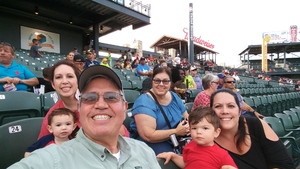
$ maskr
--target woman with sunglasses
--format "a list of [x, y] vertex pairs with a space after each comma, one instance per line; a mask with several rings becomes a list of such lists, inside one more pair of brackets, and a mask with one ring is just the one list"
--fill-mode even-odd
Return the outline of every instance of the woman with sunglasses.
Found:
[[[132, 115], [133, 119], [130, 125], [131, 131], [130, 133], [132, 138], [134, 138], [143, 141], [154, 150], [156, 154], [163, 152], [169, 152], [173, 151], [173, 145], [170, 139], [170, 135], [183, 136], [187, 135], [189, 132], [189, 125], [185, 124], [186, 120], [180, 121], [188, 118], [188, 114], [184, 105], [182, 101], [175, 92], [170, 91], [171, 83], [171, 73], [168, 69], [163, 67], [159, 67], [153, 71], [152, 85], [152, 89], [149, 90], [153, 93], [153, 97], [149, 92], [141, 95], [135, 102], [132, 108]], [[160, 109], [160, 104], [167, 118], [164, 117], [163, 113]], [[158, 103], [155, 101], [154, 96], [157, 99]], [[168, 122], [170, 125], [169, 127]]]
[[[50, 81], [57, 94], [59, 95], [60, 100], [58, 100], [54, 106], [52, 106], [44, 118], [39, 136], [38, 138], [42, 138], [40, 137], [50, 134], [47, 128], [48, 124], [48, 115], [54, 110], [60, 108], [67, 108], [76, 113], [77, 119], [79, 119], [78, 104], [79, 95], [78, 86], [78, 78], [80, 74], [78, 69], [73, 62], [71, 62], [67, 60], [63, 60], [56, 63], [55, 63], [50, 72]], [[129, 133], [124, 125], [120, 130], [121, 135], [129, 137]], [[75, 129], [72, 136], [76, 136], [75, 135], [79, 128]], [[79, 120], [77, 120], [77, 127], [81, 127]]]
[[217, 90], [219, 84], [219, 80], [218, 76], [214, 75], [209, 73], [210, 74], [206, 74], [203, 78], [202, 76], [202, 83], [204, 90], [199, 93], [198, 94], [195, 99], [194, 102], [192, 109], [192, 110], [199, 106], [205, 107], [209, 107], [210, 105], [210, 98], [211, 94]]

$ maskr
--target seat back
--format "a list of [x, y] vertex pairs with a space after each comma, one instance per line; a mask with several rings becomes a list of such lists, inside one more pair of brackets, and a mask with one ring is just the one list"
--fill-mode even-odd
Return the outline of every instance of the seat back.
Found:
[[185, 106], [188, 113], [191, 113], [192, 108], [194, 103], [192, 102], [187, 102], [189, 103], [185, 103]]
[[279, 137], [284, 137], [286, 134], [286, 132], [283, 126], [282, 122], [279, 118], [275, 117], [264, 117], [263, 120], [268, 123], [273, 130], [278, 136]]
[[125, 98], [128, 103], [128, 108], [132, 108], [133, 105], [136, 99], [140, 96], [140, 92], [135, 90], [123, 90], [124, 92]]
[[44, 94], [40, 97], [42, 97], [42, 111], [44, 117], [48, 111], [60, 98], [60, 96], [54, 91], [50, 92], [48, 92]]
[[164, 165], [165, 161], [165, 159], [159, 158], [157, 158], [157, 160], [161, 168], [162, 169], [181, 169], [171, 160], [167, 163], [169, 164]]
[[126, 127], [129, 132], [130, 129], [130, 124], [132, 120], [131, 116], [132, 118], [132, 114], [131, 109], [128, 109], [126, 112], [126, 117], [123, 123], [125, 127]]
[[34, 118], [29, 118], [16, 121], [0, 126], [0, 147], [1, 151], [0, 156], [0, 168], [6, 168], [16, 162], [20, 160], [24, 157], [24, 155], [26, 148], [36, 142], [38, 137], [43, 119], [43, 117], [38, 117]]
[[41, 117], [41, 108], [42, 110], [40, 95], [38, 94], [33, 93], [29, 92], [17, 91], [19, 92], [1, 92], [0, 95], [0, 125], [1, 125], [14, 121], [26, 118], [37, 117]]
[[295, 129], [295, 127], [294, 127], [291, 119], [290, 116], [287, 115], [282, 113], [275, 113], [274, 116], [279, 118], [279, 120], [280, 118], [282, 122], [285, 129]]
[[300, 125], [300, 121], [297, 114], [295, 112], [287, 110], [284, 110], [283, 113], [289, 116], [290, 116], [291, 120], [292, 120], [294, 127], [299, 127]]

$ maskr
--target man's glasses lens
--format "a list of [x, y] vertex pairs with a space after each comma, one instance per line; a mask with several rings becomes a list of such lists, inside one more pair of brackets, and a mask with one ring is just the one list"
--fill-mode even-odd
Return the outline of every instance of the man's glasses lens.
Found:
[[235, 83], [235, 81], [228, 81], [225, 83]]
[[[81, 102], [88, 104], [92, 104], [96, 103], [99, 99], [100, 95], [98, 93], [92, 92], [90, 93], [86, 93], [81, 95]], [[121, 96], [123, 96], [119, 93], [115, 92], [107, 92], [102, 95], [105, 102], [110, 103], [114, 103], [119, 101]]]
[[168, 85], [170, 82], [171, 81], [166, 79], [162, 80], [158, 79], [153, 79], [154, 83], [157, 84], [161, 84], [161, 81], [164, 85]]

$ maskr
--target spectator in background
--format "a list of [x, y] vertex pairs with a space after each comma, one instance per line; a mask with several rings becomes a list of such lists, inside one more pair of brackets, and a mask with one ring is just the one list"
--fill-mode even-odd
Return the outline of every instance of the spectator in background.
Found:
[[72, 52], [68, 52], [70, 53], [66, 56], [66, 60], [73, 61], [75, 54], [75, 53], [71, 51]]
[[195, 66], [191, 66], [190, 69], [190, 73], [194, 80], [196, 84], [197, 88], [197, 89], [201, 90], [205, 90], [204, 89], [202, 85], [202, 80], [197, 74], [197, 68]]
[[136, 69], [139, 63], [139, 60], [135, 59], [131, 64], [132, 69]]
[[83, 57], [84, 56], [79, 55], [75, 55], [73, 59], [75, 66], [77, 67], [80, 72], [81, 73], [84, 69], [85, 63], [86, 63]]
[[230, 74], [231, 73], [227, 70], [229, 69], [225, 69], [223, 72], [223, 73], [225, 76], [229, 76]]
[[[78, 51], [77, 47], [74, 47], [74, 54], [76, 55], [80, 55], [80, 53]], [[83, 54], [85, 54], [84, 52]]]
[[95, 60], [95, 57], [92, 51], [90, 50], [88, 50], [87, 53], [87, 59], [85, 61], [84, 69], [86, 69], [88, 67], [95, 65], [100, 65], [98, 61]]
[[121, 66], [120, 60], [117, 60], [115, 65], [113, 67], [114, 69], [118, 69], [121, 70], [122, 68], [122, 64]]
[[295, 86], [295, 90], [299, 91], [300, 89], [300, 80], [298, 80]]
[[242, 110], [241, 113], [242, 115], [256, 117], [260, 118], [265, 117], [256, 111], [250, 106], [245, 102], [244, 102], [243, 98], [239, 92], [237, 90], [236, 92], [235, 86], [236, 80], [231, 76], [226, 76], [224, 79], [224, 83], [223, 88], [229, 89], [235, 92], [238, 98], [241, 110]]
[[226, 77], [223, 73], [219, 73], [217, 76], [219, 77], [219, 85], [217, 89], [219, 89], [223, 88], [224, 80], [222, 80]]
[[217, 88], [219, 83], [219, 79], [218, 77], [214, 75], [209, 73], [210, 74], [206, 74], [202, 79], [202, 83], [204, 90], [197, 94], [197, 96], [195, 98], [194, 103], [192, 109], [193, 111], [196, 107], [200, 106], [205, 107], [209, 107], [210, 105], [210, 98], [213, 92], [217, 91]]
[[180, 54], [176, 54], [178, 55], [174, 58], [174, 61], [175, 67], [181, 67], [181, 61]]
[[151, 76], [152, 74], [151, 68], [147, 65], [145, 60], [146, 60], [143, 56], [140, 60], [140, 64], [138, 65], [136, 69], [136, 73], [138, 77], [143, 76]]
[[131, 64], [132, 60], [133, 57], [131, 49], [128, 49], [126, 56], [126, 60], [124, 61], [129, 60]]
[[234, 75], [233, 73], [232, 77], [235, 78], [236, 81], [241, 81], [238, 75], [238, 72], [234, 71]]
[[100, 64], [100, 65], [105, 66], [110, 68], [110, 65], [108, 63], [108, 59], [107, 58], [103, 58]]
[[30, 53], [30, 57], [35, 58], [39, 58], [39, 57], [43, 58], [43, 57], [40, 53], [38, 47], [39, 49], [38, 44], [38, 40], [36, 39], [32, 39], [32, 45], [29, 52]]
[[43, 74], [43, 78], [38, 78], [39, 84], [39, 88], [40, 86], [40, 85], [44, 85], [45, 87], [45, 91], [44, 91], [45, 93], [53, 91], [55, 91], [52, 86], [51, 82], [50, 81], [50, 75], [51, 67], [48, 67], [44, 68], [42, 72]]
[[13, 46], [6, 42], [0, 42], [0, 91], [27, 91], [28, 86], [34, 86], [39, 84], [38, 80], [33, 73], [29, 71], [26, 67], [13, 61], [14, 56], [15, 54], [15, 50]]
[[168, 64], [172, 64], [172, 59], [170, 55], [166, 55], [166, 59], [165, 59], [167, 63]]
[[183, 82], [184, 83], [186, 84], [187, 88], [192, 89], [196, 89], [197, 87], [197, 86], [193, 78], [189, 73], [190, 72], [188, 67], [184, 67], [186, 68], [183, 68], [185, 74]]
[[129, 60], [124, 60], [126, 61], [122, 64], [122, 68], [128, 70], [132, 70], [131, 64]]

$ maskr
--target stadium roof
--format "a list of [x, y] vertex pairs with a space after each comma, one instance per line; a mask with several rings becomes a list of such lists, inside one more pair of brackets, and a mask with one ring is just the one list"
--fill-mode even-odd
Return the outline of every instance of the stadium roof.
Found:
[[[280, 43], [268, 44], [268, 53], [282, 53], [286, 52], [287, 53], [300, 52], [300, 42], [291, 42], [289, 43]], [[246, 49], [242, 51], [239, 55], [243, 55], [247, 53], [250, 54], [255, 54], [253, 55], [261, 54], [261, 45], [249, 45]]]
[[[152, 46], [151, 44], [151, 48], [156, 47], [162, 48], [164, 49], [168, 49], [173, 48], [179, 50], [181, 44], [182, 48], [184, 46], [188, 46], [188, 41], [184, 39], [181, 39], [170, 36], [164, 35], [156, 41]], [[219, 53], [215, 51], [206, 47], [200, 45], [196, 43], [194, 43], [194, 50], [197, 54], [198, 53], [205, 51], [215, 54], [217, 54]]]
[[[138, 11], [133, 8], [128, 7], [118, 1], [114, 2], [113, 0], [0, 0], [0, 14], [3, 12], [22, 17], [27, 17], [36, 20], [44, 21], [46, 25], [47, 24], [58, 24], [61, 26], [70, 26], [86, 31], [87, 34], [93, 31], [93, 24], [100, 24], [99, 31], [99, 36], [102, 36], [131, 25], [133, 29], [136, 29], [150, 24], [150, 8], [146, 5], [139, 4], [142, 10]], [[35, 14], [35, 11], [38, 11], [38, 15]]]

